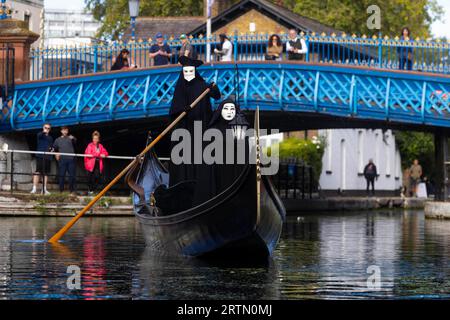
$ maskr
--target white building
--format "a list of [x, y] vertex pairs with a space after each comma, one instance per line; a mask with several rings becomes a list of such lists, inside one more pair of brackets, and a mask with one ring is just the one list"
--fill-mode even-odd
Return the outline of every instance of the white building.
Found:
[[51, 9], [47, 9], [45, 13], [45, 24], [44, 28], [45, 46], [64, 46], [83, 45], [92, 43], [100, 26], [100, 23], [94, 19], [93, 15], [80, 10]]
[[[29, 31], [30, 30], [42, 36], [43, 26], [42, 21], [43, 17], [44, 5], [44, 0], [7, 0], [5, 4], [13, 10], [11, 15], [13, 19], [21, 20], [28, 22]], [[39, 40], [32, 44], [33, 48], [39, 46]]]
[[319, 135], [325, 136], [327, 145], [323, 159], [323, 167], [320, 179], [320, 186], [322, 190], [338, 190], [347, 191], [366, 190], [366, 182], [363, 174], [364, 168], [370, 159], [372, 159], [377, 168], [379, 176], [375, 184], [375, 189], [379, 191], [385, 191], [392, 192], [400, 189], [402, 185], [402, 179], [401, 160], [399, 151], [396, 145], [395, 137], [390, 129], [386, 131], [367, 129], [341, 129], [337, 130], [319, 130]]

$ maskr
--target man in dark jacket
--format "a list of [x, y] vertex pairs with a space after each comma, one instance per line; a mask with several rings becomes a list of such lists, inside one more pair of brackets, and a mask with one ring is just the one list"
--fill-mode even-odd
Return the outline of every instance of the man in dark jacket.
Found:
[[375, 178], [376, 180], [378, 175], [377, 173], [377, 169], [372, 159], [370, 159], [368, 164], [365, 166], [364, 171], [363, 173], [367, 183], [367, 189], [366, 187], [367, 195], [369, 195], [369, 190], [370, 184], [372, 187], [372, 195], [375, 195], [375, 190], [374, 186]]
[[[63, 192], [64, 190], [65, 175], [67, 171], [69, 175], [69, 189], [71, 193], [75, 192], [75, 173], [76, 165], [74, 156], [61, 155], [57, 155], [56, 158], [58, 162], [59, 184], [60, 191]], [[76, 139], [73, 135], [69, 135], [69, 128], [64, 125], [61, 129], [61, 136], [55, 140], [54, 145], [55, 152], [74, 154], [75, 150]]]
[[[50, 173], [52, 156], [43, 154], [36, 154], [36, 169], [34, 173], [33, 180], [33, 187], [31, 193], [34, 194], [37, 192], [37, 187], [39, 183], [41, 177], [43, 176], [44, 184], [42, 192], [47, 195], [50, 194], [47, 190], [48, 173]], [[47, 123], [43, 125], [43, 130], [37, 134], [37, 147], [36, 151], [43, 152], [49, 152], [53, 151], [53, 137], [50, 135], [51, 125]]]

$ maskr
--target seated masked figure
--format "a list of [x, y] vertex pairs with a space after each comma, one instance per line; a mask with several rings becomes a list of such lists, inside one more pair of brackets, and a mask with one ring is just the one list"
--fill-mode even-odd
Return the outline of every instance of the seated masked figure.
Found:
[[244, 115], [240, 110], [239, 106], [231, 99], [227, 99], [222, 102], [214, 113], [209, 124], [209, 129], [216, 129], [220, 131], [223, 137], [223, 162], [212, 165], [212, 174], [215, 185], [213, 189], [215, 194], [219, 194], [234, 183], [244, 169], [245, 165], [249, 163], [249, 147], [248, 138], [245, 131], [250, 127]]

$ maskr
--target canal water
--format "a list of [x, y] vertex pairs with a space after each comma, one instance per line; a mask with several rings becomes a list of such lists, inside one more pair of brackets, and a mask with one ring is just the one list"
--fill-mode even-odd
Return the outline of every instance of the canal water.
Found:
[[[185, 259], [165, 257], [146, 251], [139, 225], [134, 218], [82, 218], [65, 237], [61, 245], [50, 245], [40, 240], [48, 238], [67, 222], [69, 218], [0, 218], [0, 299], [253, 299], [357, 299], [380, 298], [398, 299], [413, 298], [450, 298], [450, 221], [425, 220], [423, 213], [418, 211], [406, 212], [401, 211], [383, 212], [371, 212], [306, 214], [290, 217], [285, 225], [281, 241], [271, 261], [266, 265], [243, 265], [239, 261], [207, 262], [196, 259]], [[75, 288], [77, 283], [72, 276], [76, 275], [78, 269], [81, 274], [80, 289]]]

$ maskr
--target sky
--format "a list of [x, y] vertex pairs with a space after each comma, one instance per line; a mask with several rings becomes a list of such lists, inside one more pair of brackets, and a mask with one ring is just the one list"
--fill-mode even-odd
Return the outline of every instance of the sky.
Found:
[[[432, 32], [434, 36], [439, 37], [446, 37], [450, 40], [450, 0], [438, 0], [438, 3], [444, 8], [445, 12], [443, 22], [435, 22], [432, 26]], [[44, 0], [45, 6], [47, 8], [55, 8], [62, 9], [60, 8], [73, 9], [84, 9], [84, 0], [73, 0], [69, 1], [53, 0]]]
[[441, 22], [435, 22], [432, 26], [432, 32], [434, 36], [441, 37], [446, 37], [450, 40], [450, 0], [438, 0], [438, 3], [444, 8], [445, 12], [443, 20], [445, 21]]

